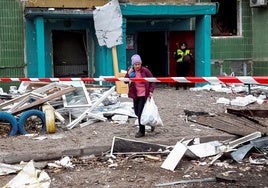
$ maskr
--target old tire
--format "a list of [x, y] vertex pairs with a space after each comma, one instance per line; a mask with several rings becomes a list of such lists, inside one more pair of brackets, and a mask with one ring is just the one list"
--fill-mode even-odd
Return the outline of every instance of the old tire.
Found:
[[0, 121], [4, 121], [10, 123], [11, 125], [11, 130], [9, 134], [10, 136], [14, 136], [17, 135], [18, 131], [18, 123], [15, 117], [9, 113], [7, 112], [0, 112]]
[[42, 126], [41, 133], [45, 133], [46, 132], [45, 119], [45, 115], [42, 111], [33, 109], [26, 111], [22, 113], [19, 119], [18, 123], [18, 127], [20, 134], [25, 135], [23, 134], [28, 134], [28, 133], [25, 128], [25, 125], [28, 118], [32, 116], [37, 116], [42, 122]]
[[46, 132], [50, 134], [51, 133], [55, 133], [56, 131], [55, 117], [55, 113], [53, 108], [51, 108], [51, 106], [47, 104], [44, 104], [42, 107], [42, 109], [45, 114], [45, 120]]

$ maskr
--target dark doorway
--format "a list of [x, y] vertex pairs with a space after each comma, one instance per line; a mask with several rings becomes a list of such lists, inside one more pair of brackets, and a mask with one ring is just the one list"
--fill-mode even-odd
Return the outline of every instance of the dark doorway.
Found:
[[53, 56], [53, 63], [54, 77], [88, 77], [88, 68], [87, 53], [86, 30], [73, 30], [69, 31], [57, 30], [52, 30]]
[[138, 47], [138, 54], [141, 56], [143, 63], [144, 66], [148, 66], [152, 73], [153, 73], [154, 77], [167, 76], [167, 69], [168, 65], [167, 61], [168, 61], [167, 51], [167, 47], [165, 44], [165, 32], [139, 32], [138, 35], [137, 41]]

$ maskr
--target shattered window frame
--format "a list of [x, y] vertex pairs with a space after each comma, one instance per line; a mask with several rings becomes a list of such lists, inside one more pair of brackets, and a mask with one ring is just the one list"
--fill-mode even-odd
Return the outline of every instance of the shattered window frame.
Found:
[[88, 107], [92, 105], [90, 100], [89, 95], [83, 81], [72, 81], [68, 82], [62, 82], [67, 85], [71, 85], [77, 88], [73, 91], [66, 94], [62, 96], [64, 107], [68, 108], [77, 107]]

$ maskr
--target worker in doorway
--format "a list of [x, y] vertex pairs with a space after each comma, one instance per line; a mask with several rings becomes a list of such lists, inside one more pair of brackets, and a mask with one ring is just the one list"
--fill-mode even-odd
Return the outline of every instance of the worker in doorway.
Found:
[[[190, 51], [190, 49], [188, 49], [188, 44], [185, 42], [181, 42], [183, 43], [177, 44], [177, 49], [174, 53], [174, 57], [176, 61], [176, 71], [177, 77], [183, 77], [188, 76], [190, 69], [190, 63], [192, 59], [192, 55]], [[182, 85], [185, 90], [187, 89], [187, 83], [183, 83]], [[178, 82], [176, 85], [176, 90], [178, 90], [180, 86], [180, 85]]]

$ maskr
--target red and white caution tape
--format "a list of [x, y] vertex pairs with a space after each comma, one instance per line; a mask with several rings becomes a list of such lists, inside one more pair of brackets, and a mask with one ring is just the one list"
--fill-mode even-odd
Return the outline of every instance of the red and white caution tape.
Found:
[[268, 84], [268, 76], [231, 76], [209, 77], [157, 77], [135, 78], [125, 78], [121, 77], [119, 78], [115, 77], [112, 77], [108, 76], [110, 77], [89, 78], [91, 77], [73, 78], [67, 78], [69, 77], [61, 78], [10, 78], [8, 77], [0, 78], [0, 82], [10, 82], [17, 81], [22, 82], [20, 81], [35, 82], [49, 82], [70, 81], [74, 81], [95, 82], [101, 81], [106, 82], [113, 82], [120, 81], [129, 82], [127, 81], [136, 82], [153, 82], [174, 83], [178, 82], [181, 83], [207, 83], [205, 82], [214, 83], [234, 83], [255, 84]]

